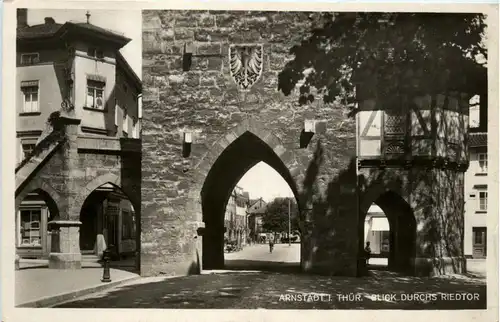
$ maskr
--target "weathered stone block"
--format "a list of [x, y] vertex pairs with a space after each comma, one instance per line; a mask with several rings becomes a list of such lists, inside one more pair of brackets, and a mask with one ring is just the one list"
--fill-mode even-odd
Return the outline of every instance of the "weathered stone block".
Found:
[[200, 43], [197, 47], [197, 54], [200, 55], [206, 56], [209, 55], [220, 55], [221, 53], [221, 45], [218, 43], [212, 43], [208, 44]]
[[184, 27], [195, 27], [198, 25], [198, 21], [200, 21], [195, 17], [190, 16], [192, 15], [185, 15], [187, 16], [181, 15], [177, 15], [176, 19], [175, 20], [175, 25], [176, 29], [178, 29]]
[[175, 40], [177, 41], [184, 40], [194, 40], [194, 30], [190, 29], [182, 28], [176, 28], [174, 32], [175, 32]]
[[198, 26], [201, 27], [214, 27], [215, 25], [215, 16], [210, 13], [203, 13], [199, 16], [198, 21]]
[[173, 41], [174, 39], [174, 34], [175, 36], [174, 29], [172, 28], [168, 29], [164, 29], [160, 30], [159, 35], [160, 39], [164, 41]]
[[78, 269], [82, 268], [81, 261], [81, 254], [79, 253], [72, 254], [64, 253], [49, 253], [49, 269]]

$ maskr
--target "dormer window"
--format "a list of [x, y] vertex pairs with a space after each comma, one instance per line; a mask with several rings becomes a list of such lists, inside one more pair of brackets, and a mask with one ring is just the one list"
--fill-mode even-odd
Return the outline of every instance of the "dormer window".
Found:
[[21, 59], [20, 64], [23, 65], [30, 65], [39, 63], [39, 53], [24, 53], [26, 54], [21, 54]]
[[87, 55], [93, 58], [102, 59], [104, 58], [104, 54], [102, 50], [98, 48], [93, 47], [89, 47], [88, 50]]

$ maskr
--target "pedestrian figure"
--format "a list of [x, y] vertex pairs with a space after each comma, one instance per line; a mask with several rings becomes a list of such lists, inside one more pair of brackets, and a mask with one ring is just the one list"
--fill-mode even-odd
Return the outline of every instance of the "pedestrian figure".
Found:
[[271, 239], [270, 237], [269, 242], [270, 253], [272, 253], [274, 245], [274, 241], [272, 237]]
[[368, 264], [371, 253], [370, 242], [366, 242], [366, 247], [364, 248], [365, 254], [366, 267], [368, 267]]

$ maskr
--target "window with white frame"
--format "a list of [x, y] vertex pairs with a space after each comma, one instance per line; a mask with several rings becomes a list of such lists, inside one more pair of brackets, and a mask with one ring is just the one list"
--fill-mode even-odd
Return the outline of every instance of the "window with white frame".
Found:
[[21, 65], [28, 65], [35, 64], [39, 62], [39, 53], [23, 53], [25, 54], [21, 54], [21, 62], [20, 60]]
[[36, 209], [21, 209], [19, 212], [19, 230], [18, 234], [19, 246], [24, 247], [41, 247], [41, 214], [42, 216], [41, 208]]
[[22, 82], [21, 89], [23, 93], [24, 98], [23, 107], [23, 113], [35, 113], [39, 112], [39, 88], [38, 81], [30, 81], [28, 82]]
[[487, 172], [488, 164], [488, 157], [487, 153], [480, 153], [478, 154], [479, 170], [480, 173], [485, 173]]
[[487, 191], [479, 191], [479, 211], [487, 211], [487, 200], [488, 194], [487, 196]]
[[103, 82], [88, 79], [87, 82], [87, 94], [86, 107], [90, 108], [99, 109], [104, 109], [104, 93], [105, 83]]

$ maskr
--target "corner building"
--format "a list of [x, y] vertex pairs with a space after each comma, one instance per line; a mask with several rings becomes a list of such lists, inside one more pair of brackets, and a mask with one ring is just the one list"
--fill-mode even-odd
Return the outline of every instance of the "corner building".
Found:
[[[225, 205], [236, 183], [247, 170], [260, 161], [266, 162], [288, 182], [297, 199], [302, 220], [301, 267], [304, 272], [352, 276], [359, 275], [361, 271], [365, 215], [374, 201], [388, 217], [390, 228], [389, 268], [417, 275], [443, 274], [463, 271], [463, 192], [463, 173], [467, 167], [466, 146], [466, 121], [468, 113], [468, 99], [460, 93], [433, 96], [423, 95], [402, 106], [383, 106], [370, 94], [377, 83], [362, 84], [357, 92], [359, 112], [356, 117], [349, 117], [347, 107], [334, 108], [316, 102], [307, 106], [297, 105], [298, 91], [286, 97], [278, 89], [278, 75], [287, 60], [292, 46], [301, 42], [314, 23], [316, 14], [292, 12], [200, 11], [143, 11], [143, 56], [144, 110], [142, 145], [141, 273], [145, 275], [166, 274], [185, 274], [211, 268], [223, 268], [224, 221]], [[454, 133], [448, 133], [446, 125], [454, 124]], [[237, 64], [247, 57], [252, 64]]]
[[28, 25], [29, 9], [19, 9], [17, 13], [17, 26], [16, 99], [17, 154], [15, 203], [16, 211], [16, 254], [21, 258], [37, 258], [48, 259], [50, 268], [80, 268], [83, 261], [96, 262], [107, 247], [115, 257], [136, 256], [138, 265], [139, 238], [140, 184], [140, 101], [142, 83], [119, 50], [132, 40], [123, 35], [94, 25], [89, 14], [86, 22], [58, 22], [48, 16], [40, 24]]

